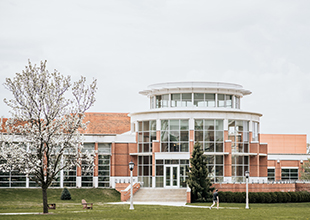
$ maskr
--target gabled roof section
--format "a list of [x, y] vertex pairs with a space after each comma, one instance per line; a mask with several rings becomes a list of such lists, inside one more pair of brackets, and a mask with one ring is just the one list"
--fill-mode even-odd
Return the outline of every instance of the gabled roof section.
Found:
[[130, 131], [130, 117], [127, 115], [130, 113], [85, 113], [85, 117], [84, 121], [86, 122], [88, 121], [90, 122], [87, 127], [86, 131], [82, 132], [85, 134], [121, 134]]

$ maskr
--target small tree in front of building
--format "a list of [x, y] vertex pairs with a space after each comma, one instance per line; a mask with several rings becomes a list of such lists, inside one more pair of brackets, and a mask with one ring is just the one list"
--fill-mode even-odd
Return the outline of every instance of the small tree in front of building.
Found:
[[300, 179], [306, 181], [310, 181], [310, 158], [306, 161], [304, 161], [302, 166], [300, 167], [302, 168], [300, 172], [301, 176], [300, 175]]
[[191, 201], [194, 202], [205, 202], [207, 198], [209, 198], [211, 194], [210, 194], [214, 189], [211, 182], [210, 178], [208, 176], [208, 172], [206, 160], [206, 156], [204, 155], [199, 142], [197, 142], [194, 146], [193, 153], [192, 151], [192, 156], [190, 159], [190, 165], [188, 175], [187, 183], [189, 187], [191, 190]]

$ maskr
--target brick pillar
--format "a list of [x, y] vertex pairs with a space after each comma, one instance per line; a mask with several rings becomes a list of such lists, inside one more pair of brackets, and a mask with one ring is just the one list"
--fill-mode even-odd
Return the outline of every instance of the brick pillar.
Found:
[[194, 143], [195, 145], [194, 140], [194, 130], [190, 130], [189, 133], [189, 141], [190, 139], [189, 147], [189, 151], [191, 157], [194, 147]]
[[281, 161], [280, 159], [278, 163], [278, 160], [276, 160], [275, 171], [275, 180], [277, 181], [281, 180]]
[[224, 152], [226, 153], [228, 152], [229, 154], [228, 155], [224, 155], [224, 177], [231, 177], [232, 174], [231, 173], [232, 156], [232, 152], [231, 147], [232, 143], [231, 140], [226, 140], [224, 144]]
[[257, 142], [254, 142], [250, 143], [250, 153], [254, 153], [258, 154], [254, 156], [250, 156], [250, 177], [259, 177], [259, 147], [259, 143]]
[[[80, 188], [82, 184], [81, 183], [81, 166], [77, 166], [76, 170], [77, 169], [76, 185], [76, 187]], [[81, 158], [77, 159], [79, 160], [79, 164], [81, 164]], [[80, 148], [79, 151], [80, 153]]]
[[110, 163], [111, 169], [111, 176], [117, 176], [115, 175], [116, 173], [116, 151], [115, 142], [112, 142], [111, 147], [111, 163], [110, 161], [111, 165]]
[[94, 160], [94, 170], [93, 183], [93, 187], [97, 188], [98, 186], [98, 158], [99, 160], [98, 155], [98, 144], [96, 141], [95, 145], [95, 149], [94, 153], [95, 151]]
[[160, 152], [160, 142], [157, 140], [153, 140], [152, 145], [152, 187], [155, 188], [156, 186], [155, 173], [156, 175], [156, 168], [155, 164], [156, 164], [155, 158], [155, 154], [156, 152]]

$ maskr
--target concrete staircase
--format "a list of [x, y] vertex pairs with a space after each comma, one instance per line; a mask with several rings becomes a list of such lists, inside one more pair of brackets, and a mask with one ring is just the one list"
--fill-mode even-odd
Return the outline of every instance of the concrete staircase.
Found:
[[172, 189], [152, 188], [140, 188], [139, 191], [134, 194], [133, 198], [134, 202], [186, 202], [187, 196], [186, 189]]

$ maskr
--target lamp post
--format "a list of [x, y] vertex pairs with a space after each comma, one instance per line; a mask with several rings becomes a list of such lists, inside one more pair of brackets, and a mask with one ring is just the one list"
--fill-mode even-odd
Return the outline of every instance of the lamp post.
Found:
[[249, 171], [245, 171], [246, 181], [246, 205], [245, 209], [249, 209], [249, 204], [248, 191], [248, 187], [249, 175]]
[[129, 166], [131, 177], [131, 189], [130, 204], [130, 210], [133, 210], [134, 209], [133, 204], [133, 176], [132, 172], [134, 168], [134, 162], [130, 161], [132, 162], [129, 162]]

